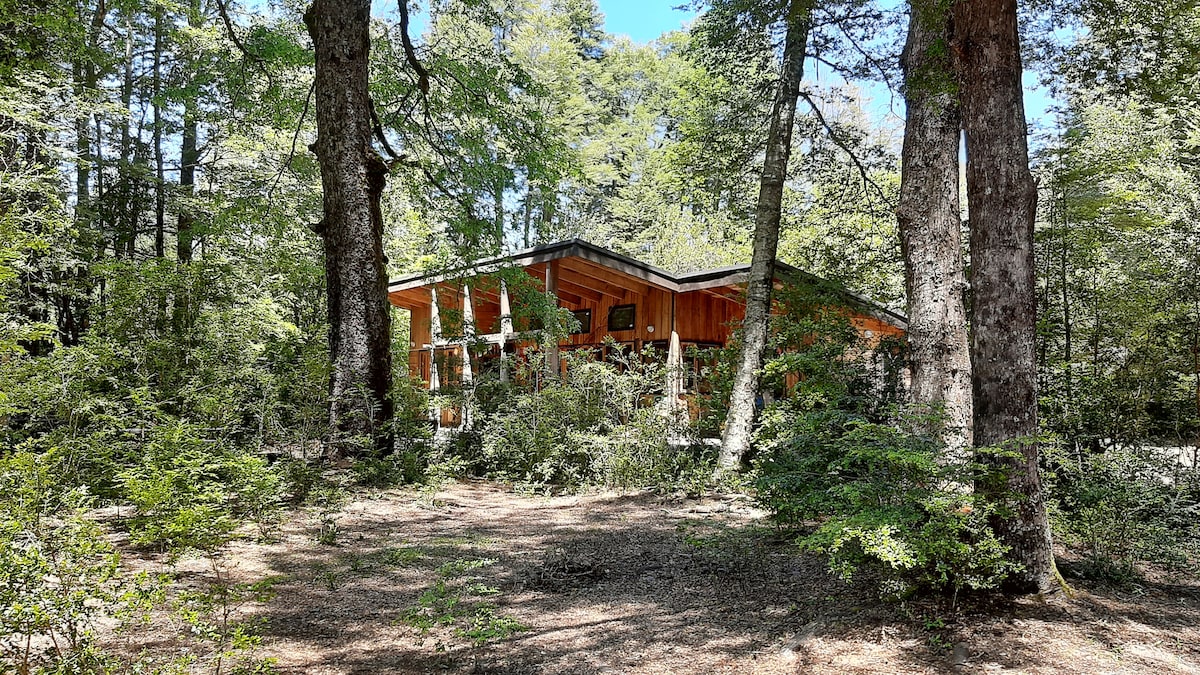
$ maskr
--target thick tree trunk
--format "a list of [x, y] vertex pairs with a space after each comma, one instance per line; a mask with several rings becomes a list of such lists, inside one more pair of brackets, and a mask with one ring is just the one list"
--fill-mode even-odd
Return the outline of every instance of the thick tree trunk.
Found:
[[744, 461], [750, 448], [752, 427], [755, 416], [755, 400], [760, 384], [762, 363], [768, 338], [776, 254], [779, 236], [783, 192], [791, 149], [791, 142], [809, 26], [809, 0], [791, 0], [786, 20], [786, 33], [778, 83], [773, 104], [755, 220], [752, 261], [747, 284], [747, 299], [741, 346], [717, 468], [717, 475], [738, 468]]
[[959, 160], [960, 114], [949, 55], [950, 17], [946, 7], [935, 0], [911, 0], [909, 32], [902, 58], [905, 81], [906, 122], [902, 154], [901, 192], [897, 215], [905, 264], [908, 299], [908, 334], [912, 371], [911, 398], [915, 403], [941, 412], [941, 422], [933, 432], [938, 432], [946, 447], [946, 458], [952, 461], [968, 459], [971, 446], [972, 403], [970, 357], [964, 294], [966, 288], [960, 239]]
[[317, 226], [324, 242], [332, 369], [330, 395], [331, 456], [342, 457], [365, 441], [382, 451], [390, 450], [391, 394], [390, 313], [382, 238], [383, 231], [380, 198], [386, 179], [386, 165], [373, 148], [368, 87], [370, 0], [315, 0], [304, 17], [315, 48], [317, 141], [312, 147], [320, 163], [324, 200], [323, 221]]
[[1010, 578], [1009, 589], [1021, 592], [1047, 592], [1056, 589], [1056, 575], [1048, 519], [1038, 473], [1035, 312], [1036, 289], [1032, 235], [1038, 194], [1030, 172], [1023, 105], [1016, 0], [961, 0], [953, 6], [954, 51], [961, 89], [961, 101], [967, 152], [967, 190], [971, 223], [972, 351], [974, 403], [974, 443], [979, 448], [1002, 446], [1017, 452], [1017, 458], [997, 460], [1008, 475], [1005, 485], [980, 485], [1001, 500], [1006, 511], [993, 525], [1023, 569]]

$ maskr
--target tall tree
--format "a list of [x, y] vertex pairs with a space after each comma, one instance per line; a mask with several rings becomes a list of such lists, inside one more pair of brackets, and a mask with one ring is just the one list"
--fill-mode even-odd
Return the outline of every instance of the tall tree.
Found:
[[908, 336], [912, 366], [911, 395], [914, 402], [942, 411], [940, 434], [951, 457], [959, 457], [971, 447], [972, 402], [971, 367], [964, 294], [966, 288], [960, 239], [959, 164], [960, 113], [949, 50], [950, 17], [945, 4], [935, 0], [910, 0], [909, 29], [902, 59], [905, 81], [906, 124], [902, 152], [901, 192], [897, 215], [902, 244], [908, 297]]
[[972, 310], [971, 354], [973, 367], [974, 443], [979, 449], [1001, 446], [1016, 453], [995, 460], [1006, 475], [1003, 485], [983, 485], [1008, 508], [992, 525], [1023, 568], [1009, 579], [1013, 591], [1048, 592], [1055, 588], [1055, 569], [1049, 524], [1038, 472], [1039, 461], [1036, 384], [1036, 294], [1033, 238], [1037, 191], [1030, 172], [1021, 80], [1022, 74], [1016, 0], [960, 0], [953, 5], [953, 50], [959, 83], [967, 154], [966, 180], [970, 219]]
[[390, 438], [386, 431], [394, 410], [391, 398], [390, 312], [382, 237], [383, 229], [380, 201], [388, 167], [372, 146], [372, 111], [368, 88], [370, 0], [315, 0], [303, 17], [315, 48], [315, 97], [317, 140], [311, 147], [320, 162], [323, 192], [323, 219], [315, 228], [324, 242], [331, 359], [330, 402], [331, 456], [342, 456], [354, 449], [353, 443], [368, 439], [379, 450], [390, 450]]
[[153, 46], [151, 106], [152, 110], [152, 138], [155, 168], [154, 192], [155, 196], [155, 235], [154, 248], [156, 257], [162, 259], [165, 255], [166, 185], [164, 173], [163, 133], [164, 129], [163, 108], [163, 80], [162, 76], [164, 44], [163, 11], [162, 6], [155, 6], [153, 13]]
[[[176, 250], [177, 260], [181, 263], [188, 263], [192, 261], [195, 217], [191, 200], [195, 195], [195, 174], [200, 157], [199, 146], [199, 91], [203, 78], [196, 72], [201, 64], [201, 60], [185, 54], [183, 63], [187, 80], [184, 85], [181, 141], [180, 148], [179, 185], [182, 204], [178, 207]], [[191, 0], [186, 10], [189, 28], [196, 30], [203, 28], [204, 16], [199, 0]]]
[[810, 0], [791, 0], [784, 19], [785, 35], [779, 78], [773, 103], [755, 218], [752, 260], [747, 283], [747, 297], [741, 349], [731, 393], [729, 412], [723, 434], [717, 472], [725, 472], [739, 467], [749, 451], [764, 352], [767, 346], [772, 294], [785, 179], [792, 146], [791, 142], [810, 22]]

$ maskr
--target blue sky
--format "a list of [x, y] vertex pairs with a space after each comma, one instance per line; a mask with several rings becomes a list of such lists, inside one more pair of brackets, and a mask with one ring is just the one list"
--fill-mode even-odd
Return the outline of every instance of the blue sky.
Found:
[[598, 0], [599, 9], [605, 14], [606, 31], [615, 34], [626, 35], [636, 42], [649, 42], [665, 32], [682, 28], [684, 23], [693, 19], [697, 12], [690, 9], [677, 10], [672, 7], [684, 4], [687, 0]]
[[[680, 10], [674, 8], [687, 0], [596, 0], [605, 18], [605, 27], [609, 33], [627, 36], [639, 43], [650, 42], [665, 32], [680, 29], [698, 13], [689, 8]], [[863, 93], [865, 109], [875, 123], [891, 126], [902, 122], [904, 107], [901, 97], [891, 95], [885, 86], [874, 83], [855, 83]], [[1026, 113], [1032, 130], [1045, 130], [1055, 124], [1050, 108], [1056, 104], [1046, 89], [1037, 86], [1037, 77], [1032, 73], [1026, 73], [1024, 80], [1026, 89], [1025, 98]], [[820, 82], [825, 85], [834, 82]]]

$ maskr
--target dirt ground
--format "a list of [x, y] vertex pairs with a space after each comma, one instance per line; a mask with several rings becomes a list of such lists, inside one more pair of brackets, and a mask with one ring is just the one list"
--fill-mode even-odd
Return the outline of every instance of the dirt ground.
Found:
[[[336, 511], [294, 511], [269, 542], [243, 540], [226, 547], [217, 569], [238, 582], [270, 581], [273, 598], [240, 603], [231, 616], [233, 623], [257, 620], [261, 644], [240, 651], [275, 660], [275, 672], [300, 674], [419, 673], [1200, 673], [1200, 583], [1164, 580], [1116, 589], [1075, 582], [1077, 596], [1009, 601], [992, 597], [882, 602], [868, 583], [850, 586], [829, 575], [820, 556], [799, 554], [744, 497], [673, 498], [644, 493], [546, 497], [522, 495], [489, 482], [452, 483], [436, 494], [409, 490], [358, 491]], [[178, 621], [161, 620], [121, 639], [126, 649], [167, 656], [215, 649], [191, 637]], [[197, 558], [174, 563], [175, 587], [204, 587], [215, 579], [212, 562]], [[125, 552], [131, 568], [162, 569], [163, 561], [147, 553]]]

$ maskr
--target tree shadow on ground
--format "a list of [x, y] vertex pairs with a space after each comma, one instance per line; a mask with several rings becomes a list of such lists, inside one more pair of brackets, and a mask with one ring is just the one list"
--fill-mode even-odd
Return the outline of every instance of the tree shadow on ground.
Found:
[[[775, 529], [741, 499], [670, 500], [652, 494], [524, 497], [490, 484], [454, 484], [432, 499], [408, 493], [392, 493], [351, 502], [336, 517], [338, 546], [316, 544], [317, 518], [295, 519], [275, 545], [245, 545], [229, 554], [249, 561], [247, 573], [285, 576], [274, 600], [256, 609], [265, 620], [264, 650], [282, 673], [868, 673], [997, 672], [1113, 672], [1114, 645], [1126, 645], [1116, 672], [1186, 672], [1197, 660], [1194, 648], [1127, 648], [1140, 641], [1134, 623], [1150, 638], [1170, 634], [1197, 643], [1200, 609], [1195, 586], [1154, 588], [1164, 602], [1146, 605], [1096, 590], [1072, 601], [1003, 600], [990, 596], [963, 599], [929, 598], [901, 603], [880, 602], [869, 577], [852, 587], [829, 575], [822, 557], [798, 553], [789, 534]], [[955, 642], [965, 648], [966, 662], [953, 667]]]

